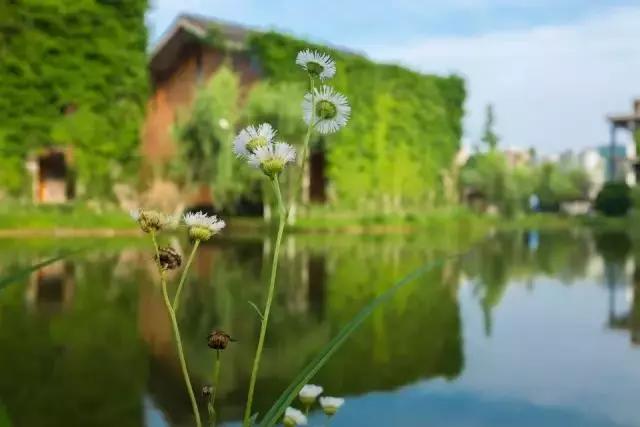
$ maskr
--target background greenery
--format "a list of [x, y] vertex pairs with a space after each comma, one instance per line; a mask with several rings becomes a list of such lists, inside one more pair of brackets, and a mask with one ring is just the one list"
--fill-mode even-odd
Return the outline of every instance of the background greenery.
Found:
[[[143, 119], [148, 83], [146, 63], [147, 30], [143, 19], [148, 6], [148, 0], [79, 0], [75, 1], [1, 0], [0, 5], [0, 140], [0, 153], [3, 157], [0, 178], [4, 190], [17, 195], [27, 186], [24, 160], [28, 154], [53, 144], [72, 147], [79, 192], [91, 196], [109, 196], [112, 190], [111, 181], [126, 176], [125, 169], [135, 167], [139, 141], [139, 129]], [[75, 113], [66, 115], [72, 109]]]
[[[265, 77], [269, 83], [276, 85], [286, 82], [306, 82], [306, 77], [294, 61], [297, 52], [305, 48], [317, 49], [328, 53], [336, 59], [338, 73], [330, 83], [349, 98], [353, 114], [348, 126], [336, 134], [313, 141], [317, 145], [322, 143], [326, 150], [329, 168], [328, 176], [331, 183], [330, 194], [335, 202], [345, 206], [386, 211], [397, 211], [408, 207], [432, 203], [440, 196], [439, 183], [441, 171], [449, 167], [460, 144], [462, 129], [463, 105], [466, 93], [463, 80], [457, 76], [441, 77], [424, 75], [394, 65], [376, 64], [360, 55], [316, 45], [277, 33], [270, 32], [253, 35], [249, 43], [252, 51], [258, 58]], [[301, 101], [303, 92], [295, 99]]]

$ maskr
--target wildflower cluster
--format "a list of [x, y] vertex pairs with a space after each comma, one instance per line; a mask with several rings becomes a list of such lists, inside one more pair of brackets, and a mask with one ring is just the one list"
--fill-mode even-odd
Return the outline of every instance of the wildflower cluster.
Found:
[[234, 151], [240, 158], [245, 158], [250, 166], [261, 169], [263, 173], [271, 179], [275, 179], [283, 170], [287, 164], [294, 161], [296, 157], [296, 151], [292, 146], [284, 142], [274, 140], [277, 132], [267, 122], [257, 126], [249, 126], [243, 129], [236, 137], [234, 141]]
[[[286, 166], [296, 160], [296, 150], [289, 144], [276, 140], [277, 131], [268, 123], [263, 123], [257, 126], [248, 126], [239, 132], [233, 142], [233, 150], [238, 157], [246, 160], [249, 165], [262, 171], [272, 182], [281, 215], [274, 247], [272, 266], [266, 303], [262, 312], [254, 305], [260, 317], [261, 323], [260, 333], [253, 366], [243, 421], [243, 426], [247, 427], [251, 424], [252, 402], [274, 294], [276, 281], [278, 257], [287, 214], [287, 210], [284, 205], [278, 178]], [[314, 88], [316, 80], [324, 82], [336, 74], [336, 64], [330, 56], [316, 51], [304, 50], [297, 55], [296, 63], [307, 72], [309, 80], [309, 92], [304, 95], [302, 103], [302, 118], [308, 126], [305, 138], [302, 145], [300, 176], [304, 173], [307, 154], [311, 135], [314, 130], [321, 134], [335, 133], [346, 125], [351, 113], [351, 108], [346, 97], [329, 86], [323, 85], [318, 89]], [[283, 419], [285, 426], [306, 425], [306, 415], [293, 408], [288, 408]], [[303, 403], [308, 410], [322, 392], [322, 388], [317, 386], [305, 386], [300, 396]], [[336, 400], [326, 400], [326, 413], [335, 413], [341, 404]]]
[[[195, 242], [183, 271], [172, 304], [169, 298], [167, 287], [166, 271], [180, 268], [182, 264], [182, 256], [173, 248], [168, 246], [162, 247], [158, 246], [157, 234], [164, 230], [175, 227], [177, 223], [174, 217], [152, 210], [139, 209], [131, 211], [131, 216], [138, 224], [142, 231], [151, 235], [155, 252], [154, 259], [160, 274], [160, 279], [164, 303], [170, 318], [182, 372], [191, 403], [195, 421], [197, 427], [202, 426], [197, 403], [190, 379], [180, 334], [176, 313], [179, 307], [180, 295], [190, 266], [200, 242], [208, 240], [225, 227], [225, 222], [215, 216], [210, 216], [202, 212], [188, 213], [182, 217], [182, 224], [187, 228], [189, 235]], [[209, 345], [217, 350], [224, 349], [230, 340], [230, 336], [219, 331], [214, 331], [209, 338]], [[209, 396], [211, 407], [215, 398], [215, 385], [214, 388], [208, 387], [203, 388], [203, 394]]]
[[314, 79], [318, 78], [322, 82], [333, 77], [336, 72], [335, 62], [327, 55], [315, 51], [305, 50], [299, 53], [296, 60], [297, 64], [307, 71], [310, 81], [310, 90], [304, 97], [302, 105], [304, 122], [322, 134], [335, 133], [347, 124], [351, 113], [351, 108], [346, 97], [329, 86], [323, 85], [318, 89], [314, 87]]
[[[292, 145], [276, 139], [277, 132], [269, 122], [245, 127], [233, 139], [233, 152], [249, 165], [259, 170], [271, 181], [280, 211], [280, 219], [274, 246], [272, 263], [266, 302], [262, 311], [252, 302], [261, 320], [260, 333], [253, 364], [243, 422], [244, 427], [251, 426], [252, 404], [259, 367], [275, 290], [279, 253], [287, 214], [280, 188], [279, 177], [286, 167], [296, 161], [297, 153]], [[223, 220], [202, 212], [191, 212], [183, 215], [181, 224], [187, 228], [190, 238], [194, 240], [193, 248], [186, 262], [172, 304], [167, 293], [166, 271], [182, 267], [182, 256], [171, 247], [159, 247], [155, 234], [165, 229], [175, 227], [178, 221], [174, 218], [156, 211], [139, 209], [132, 212], [132, 216], [144, 232], [150, 234], [154, 243], [155, 259], [160, 275], [164, 300], [172, 325], [180, 363], [192, 406], [197, 427], [202, 426], [182, 347], [176, 314], [179, 307], [181, 291], [185, 282], [187, 273], [199, 244], [210, 239], [221, 231], [226, 225]], [[328, 134], [336, 132], [346, 125], [350, 117], [351, 109], [345, 96], [325, 85], [315, 89], [315, 81], [325, 82], [336, 74], [336, 64], [330, 56], [315, 51], [305, 50], [298, 54], [296, 61], [308, 74], [310, 87], [302, 102], [302, 118], [308, 125], [301, 158], [301, 172], [304, 168], [311, 134], [314, 130], [321, 134]], [[342, 398], [320, 397], [323, 387], [307, 384], [300, 392], [299, 397], [305, 409], [305, 413], [293, 408], [286, 408], [283, 420], [284, 425], [290, 427], [306, 425], [308, 413], [317, 400], [327, 416], [333, 416], [344, 402]], [[208, 335], [207, 346], [215, 351], [213, 383], [202, 388], [202, 395], [206, 400], [210, 421], [215, 427], [216, 419], [215, 401], [221, 366], [221, 354], [234, 339], [228, 334], [219, 330], [214, 330]]]
[[300, 389], [298, 396], [304, 407], [304, 413], [301, 411], [292, 407], [286, 409], [283, 420], [283, 424], [288, 427], [302, 426], [307, 425], [307, 415], [314, 404], [317, 400], [326, 416], [331, 417], [336, 414], [339, 409], [345, 402], [343, 398], [325, 396], [319, 397], [324, 391], [322, 386], [307, 384]]

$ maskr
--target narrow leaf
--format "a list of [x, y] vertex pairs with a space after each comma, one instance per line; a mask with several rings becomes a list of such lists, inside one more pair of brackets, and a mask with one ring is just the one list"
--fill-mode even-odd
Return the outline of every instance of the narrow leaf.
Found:
[[43, 267], [68, 257], [79, 252], [83, 251], [85, 249], [80, 249], [72, 251], [66, 252], [54, 257], [45, 260], [41, 262], [35, 264], [28, 267], [18, 269], [9, 272], [0, 278], [0, 290], [17, 280], [21, 279], [27, 276], [33, 272]]
[[330, 358], [356, 329], [371, 315], [374, 310], [389, 300], [400, 289], [434, 268], [448, 260], [463, 257], [472, 250], [468, 250], [463, 253], [458, 253], [443, 257], [423, 265], [395, 283], [388, 289], [370, 302], [348, 323], [338, 333], [314, 358], [297, 376], [268, 411], [262, 421], [261, 427], [270, 427], [276, 424], [286, 409], [295, 398], [301, 388], [310, 381], [317, 372]]
[[254, 302], [250, 301], [247, 302], [254, 308], [261, 320], [262, 322], [264, 319], [264, 317], [260, 310]]

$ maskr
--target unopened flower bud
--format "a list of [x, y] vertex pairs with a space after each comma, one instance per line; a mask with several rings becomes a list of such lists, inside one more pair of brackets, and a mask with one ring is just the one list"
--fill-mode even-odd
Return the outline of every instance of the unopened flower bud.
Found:
[[305, 406], [310, 406], [314, 403], [317, 398], [323, 391], [323, 387], [321, 386], [310, 384], [306, 384], [301, 389], [298, 394], [301, 401]]
[[170, 247], [159, 248], [159, 255], [155, 256], [155, 259], [160, 265], [164, 270], [171, 270], [176, 269], [180, 267], [182, 262], [182, 258], [179, 253]]
[[218, 350], [224, 350], [230, 342], [236, 341], [224, 332], [219, 330], [214, 330], [209, 334], [208, 341], [208, 346], [213, 349]]
[[283, 419], [283, 423], [285, 427], [292, 427], [303, 426], [307, 425], [307, 417], [300, 411], [292, 407], [288, 407], [285, 411], [284, 417]]
[[328, 416], [332, 416], [336, 414], [336, 413], [345, 402], [344, 398], [332, 397], [327, 396], [319, 397], [319, 402], [321, 406], [324, 413]]

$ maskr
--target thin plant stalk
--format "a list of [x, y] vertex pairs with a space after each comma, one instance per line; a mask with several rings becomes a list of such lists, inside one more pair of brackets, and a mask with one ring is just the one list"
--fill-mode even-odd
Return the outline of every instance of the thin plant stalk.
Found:
[[175, 293], [172, 306], [175, 313], [177, 313], [179, 307], [180, 301], [180, 297], [182, 289], [187, 277], [189, 269], [191, 265], [194, 258], [196, 252], [200, 243], [200, 239], [196, 239], [194, 245], [186, 263], [182, 273], [176, 293]]
[[314, 79], [310, 75], [310, 85], [311, 101], [312, 109], [310, 121], [305, 137], [303, 141], [303, 147], [302, 151], [300, 172], [302, 176], [301, 177], [302, 184], [304, 189], [305, 171], [306, 165], [309, 148], [310, 139], [315, 122], [315, 104], [314, 83]]
[[196, 424], [196, 427], [202, 427], [200, 416], [194, 392], [190, 380], [183, 349], [180, 334], [176, 317], [168, 296], [166, 278], [164, 269], [159, 265], [159, 249], [155, 234], [153, 231], [151, 235], [157, 259], [156, 265], [157, 264], [160, 275], [162, 292], [165, 305], [169, 314], [176, 343], [178, 354], [180, 364], [185, 383], [189, 396]]
[[215, 427], [217, 419], [215, 409], [215, 403], [217, 391], [218, 390], [219, 378], [221, 367], [221, 355], [219, 350], [216, 350], [216, 357], [214, 362], [213, 377], [213, 388], [210, 400], [211, 410], [212, 426]]
[[262, 317], [260, 333], [252, 370], [243, 422], [243, 427], [249, 427], [254, 393], [263, 348], [274, 294], [279, 254], [286, 218], [286, 210], [283, 201], [278, 179], [275, 177], [271, 179], [276, 196], [279, 209], [279, 224], [274, 249], [269, 286], [265, 308]]

